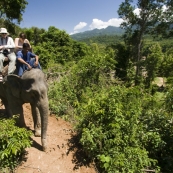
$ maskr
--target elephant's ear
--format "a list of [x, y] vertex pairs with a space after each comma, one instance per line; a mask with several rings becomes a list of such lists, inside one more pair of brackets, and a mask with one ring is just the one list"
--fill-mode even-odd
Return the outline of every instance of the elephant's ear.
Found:
[[21, 78], [19, 76], [11, 74], [12, 75], [7, 75], [3, 80], [4, 84], [7, 85], [7, 92], [11, 92], [11, 94], [18, 98], [20, 97], [21, 87]]

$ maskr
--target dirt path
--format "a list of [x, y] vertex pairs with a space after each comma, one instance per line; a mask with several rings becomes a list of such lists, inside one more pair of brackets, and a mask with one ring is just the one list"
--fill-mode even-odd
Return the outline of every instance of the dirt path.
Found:
[[[28, 154], [26, 156], [27, 159], [16, 169], [15, 173], [69, 173], [96, 173], [94, 166], [90, 164], [90, 166], [85, 163], [84, 163], [80, 161], [80, 157], [82, 158], [83, 157], [78, 150], [79, 149], [74, 147], [71, 151], [68, 144], [72, 137], [73, 131], [71, 125], [67, 122], [61, 119], [56, 119], [54, 115], [50, 116], [49, 117], [48, 134], [47, 139], [48, 137], [48, 142], [49, 148], [47, 153], [41, 151], [41, 139], [38, 137], [32, 137], [33, 141], [33, 143], [32, 147], [27, 149]], [[25, 120], [28, 127], [32, 130], [33, 130], [33, 124], [31, 114], [30, 105], [25, 103], [24, 108]]]

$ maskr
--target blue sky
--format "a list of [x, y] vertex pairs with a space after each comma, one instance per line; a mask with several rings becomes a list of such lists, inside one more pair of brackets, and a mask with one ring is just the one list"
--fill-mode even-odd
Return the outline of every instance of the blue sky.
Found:
[[119, 6], [124, 0], [27, 0], [28, 4], [23, 15], [23, 20], [20, 25], [22, 28], [25, 27], [29, 28], [33, 26], [40, 28], [48, 29], [49, 26], [54, 26], [61, 30], [65, 30], [69, 34], [86, 31], [87, 30], [106, 28], [108, 26], [119, 26], [122, 21], [119, 17], [117, 13]]

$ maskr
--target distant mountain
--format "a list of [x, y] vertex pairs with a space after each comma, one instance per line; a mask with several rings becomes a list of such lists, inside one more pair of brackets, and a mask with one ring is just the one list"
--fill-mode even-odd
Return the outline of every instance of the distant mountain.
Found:
[[96, 29], [92, 30], [79, 33], [78, 33], [71, 35], [70, 34], [71, 38], [73, 38], [75, 40], [81, 41], [79, 40], [87, 39], [93, 37], [101, 36], [106, 35], [119, 35], [119, 36], [123, 34], [124, 32], [124, 30], [119, 27], [108, 26], [107, 28], [103, 29]]

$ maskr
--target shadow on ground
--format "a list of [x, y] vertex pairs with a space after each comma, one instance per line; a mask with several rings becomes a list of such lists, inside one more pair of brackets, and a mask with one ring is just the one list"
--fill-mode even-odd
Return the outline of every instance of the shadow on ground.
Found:
[[72, 135], [71, 139], [68, 140], [68, 148], [69, 146], [67, 153], [67, 155], [71, 152], [75, 153], [73, 155], [73, 159], [72, 161], [75, 165], [74, 170], [76, 170], [83, 166], [88, 167], [91, 165], [93, 165], [93, 160], [90, 158], [88, 156], [84, 151], [82, 148], [82, 146], [79, 142], [79, 136], [75, 135]]

